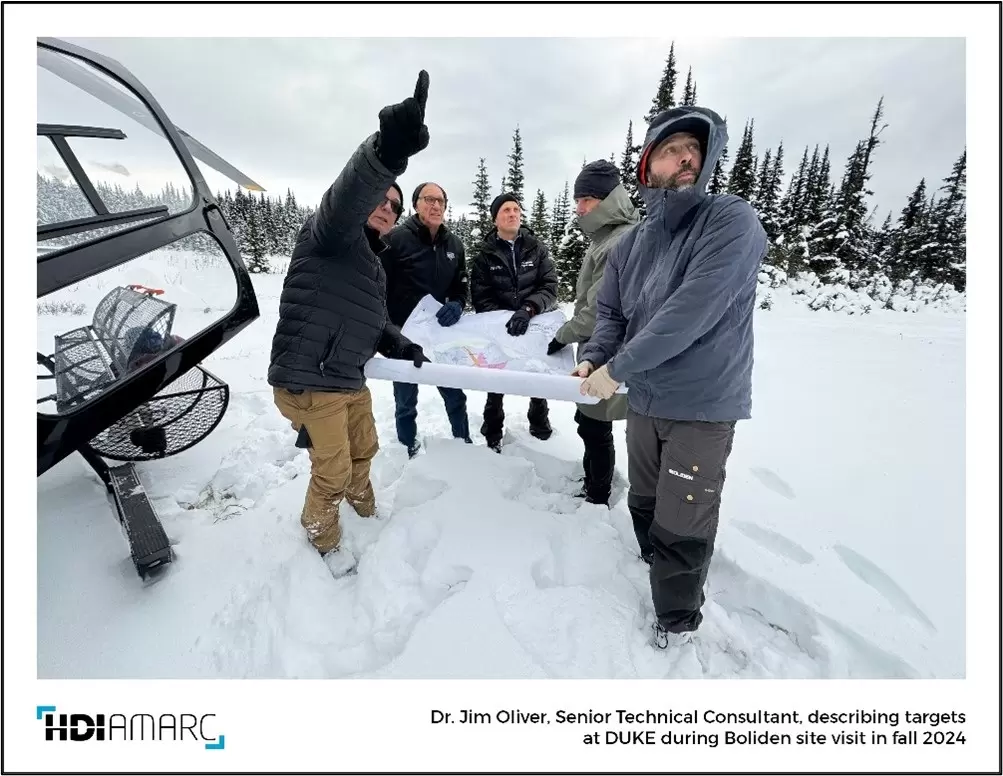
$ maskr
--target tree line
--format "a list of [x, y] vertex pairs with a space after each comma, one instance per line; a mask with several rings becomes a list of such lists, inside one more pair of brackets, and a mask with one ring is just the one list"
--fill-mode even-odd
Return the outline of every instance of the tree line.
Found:
[[[782, 144], [756, 153], [755, 118], [747, 119], [732, 164], [726, 147], [717, 161], [707, 188], [712, 193], [730, 193], [744, 198], [754, 206], [769, 237], [769, 252], [763, 264], [792, 277], [808, 270], [826, 283], [844, 283], [855, 289], [879, 280], [944, 283], [964, 292], [966, 279], [966, 152], [963, 148], [950, 172], [940, 181], [921, 180], [896, 218], [890, 212], [879, 227], [868, 203], [870, 174], [881, 152], [884, 111], [882, 97], [871, 116], [867, 130], [845, 162], [838, 183], [834, 179], [829, 145], [805, 146], [785, 188], [785, 150]], [[469, 212], [454, 218], [451, 204], [446, 215], [446, 225], [462, 240], [470, 256], [493, 226], [489, 210], [493, 197], [504, 191], [513, 192], [525, 206], [524, 223], [548, 245], [560, 278], [561, 299], [573, 299], [578, 272], [588, 241], [575, 222], [569, 182], [548, 197], [541, 188], [526, 200], [523, 140], [519, 126], [515, 128], [506, 169], [496, 190], [492, 185], [484, 156], [478, 160]], [[298, 229], [314, 209], [300, 206], [290, 190], [284, 198], [249, 195], [239, 188], [216, 196], [251, 272], [268, 272], [268, 255], [290, 255]], [[78, 187], [38, 174], [38, 223], [92, 215]], [[673, 42], [644, 122], [649, 123], [661, 110], [697, 103], [697, 83], [689, 67], [681, 99], [676, 101], [678, 67]], [[190, 193], [168, 186], [156, 195], [98, 183], [97, 189], [112, 211], [166, 204], [174, 211], [187, 206]], [[637, 190], [637, 166], [642, 147], [629, 120], [623, 151], [609, 158], [619, 169], [626, 190], [643, 215], [644, 207]]]
[[[944, 283], [964, 292], [966, 281], [966, 150], [962, 149], [949, 174], [939, 181], [921, 180], [895, 220], [890, 212], [879, 227], [874, 221], [874, 210], [868, 207], [871, 174], [885, 125], [882, 97], [871, 116], [868, 129], [845, 162], [838, 184], [833, 179], [829, 145], [805, 147], [785, 189], [785, 150], [782, 144], [756, 153], [754, 117], [746, 122], [732, 164], [727, 146], [715, 164], [707, 190], [713, 194], [727, 193], [742, 197], [754, 206], [769, 237], [769, 251], [764, 263], [793, 277], [804, 271], [815, 273], [823, 282], [844, 283], [859, 289], [883, 277], [895, 282], [906, 281]], [[523, 197], [523, 143], [517, 127], [501, 190], [514, 192], [528, 209], [526, 224], [548, 243], [559, 272], [562, 299], [573, 299], [577, 275], [588, 241], [576, 226], [568, 182], [549, 198], [538, 188], [530, 204]], [[480, 158], [475, 176], [471, 218], [449, 216], [447, 223], [471, 250], [492, 225], [488, 209], [494, 194], [484, 158]], [[644, 122], [670, 108], [697, 104], [697, 83], [689, 67], [681, 99], [676, 101], [678, 69], [673, 42]], [[637, 171], [644, 133], [636, 141], [631, 119], [622, 153], [610, 155], [634, 204], [644, 213], [644, 205], [637, 190]]]

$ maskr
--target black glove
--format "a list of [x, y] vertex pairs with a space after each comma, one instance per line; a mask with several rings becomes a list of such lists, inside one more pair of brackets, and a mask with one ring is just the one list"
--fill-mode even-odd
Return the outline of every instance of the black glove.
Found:
[[384, 107], [379, 113], [380, 129], [376, 144], [376, 152], [381, 161], [392, 170], [400, 169], [409, 158], [427, 147], [429, 140], [428, 128], [424, 123], [425, 111], [429, 82], [428, 73], [423, 69], [419, 74], [413, 97], [406, 98], [403, 102]]
[[568, 345], [559, 342], [555, 337], [548, 345], [547, 352], [548, 355], [552, 355], [558, 352]]
[[531, 315], [529, 311], [525, 309], [520, 309], [514, 313], [507, 323], [506, 326], [508, 333], [513, 336], [519, 336], [523, 335], [527, 332]]
[[446, 303], [437, 311], [436, 316], [437, 320], [441, 326], [448, 327], [453, 325], [458, 322], [462, 314], [462, 304], [458, 301], [454, 300]]
[[402, 360], [411, 360], [416, 368], [421, 368], [423, 363], [430, 363], [430, 360], [424, 355], [422, 347], [416, 344], [410, 344], [401, 348], [398, 352], [397, 359]]
[[303, 425], [300, 428], [295, 444], [296, 448], [308, 449], [312, 447], [312, 442], [306, 427], [307, 426]]

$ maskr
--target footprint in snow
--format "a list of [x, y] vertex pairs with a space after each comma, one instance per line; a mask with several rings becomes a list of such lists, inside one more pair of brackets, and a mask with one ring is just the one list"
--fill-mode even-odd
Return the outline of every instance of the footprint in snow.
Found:
[[887, 574], [872, 562], [855, 551], [841, 544], [836, 544], [833, 548], [841, 560], [856, 576], [875, 590], [890, 603], [899, 610], [919, 621], [932, 631], [938, 630], [919, 606], [915, 604], [906, 592]]
[[762, 484], [771, 490], [788, 499], [793, 500], [796, 498], [794, 491], [788, 483], [771, 470], [763, 467], [753, 467], [750, 471]]
[[797, 543], [776, 532], [745, 521], [736, 521], [732, 524], [749, 538], [769, 551], [783, 558], [791, 560], [802, 565], [811, 563], [815, 557]]

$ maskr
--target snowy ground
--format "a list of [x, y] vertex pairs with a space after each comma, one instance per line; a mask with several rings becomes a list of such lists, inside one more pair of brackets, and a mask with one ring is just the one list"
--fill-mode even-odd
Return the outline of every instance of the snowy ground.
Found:
[[[651, 607], [645, 566], [637, 557], [626, 501], [624, 426], [615, 427], [619, 472], [611, 510], [576, 501], [581, 451], [570, 405], [552, 404], [553, 439], [542, 443], [527, 434], [526, 399], [509, 397], [504, 455], [453, 442], [437, 391], [422, 388], [419, 421], [427, 452], [411, 462], [395, 438], [391, 384], [371, 382], [382, 449], [372, 467], [381, 515], [365, 520], [344, 508], [345, 545], [359, 560], [357, 573], [335, 580], [303, 536], [298, 520], [309, 470], [308, 455], [293, 446], [294, 434], [273, 406], [265, 378], [282, 277], [257, 276], [262, 316], [205, 364], [232, 386], [230, 408], [219, 428], [202, 444], [178, 456], [137, 467], [175, 547], [177, 560], [156, 582], [144, 584], [133, 572], [126, 543], [98, 480], [76, 455], [38, 478], [38, 673], [40, 678], [298, 677], [485, 678], [964, 677], [965, 586], [964, 316], [955, 314], [877, 311], [864, 317], [811, 311], [775, 290], [772, 311], [758, 311], [754, 419], [740, 424], [731, 460], [703, 627], [693, 644], [661, 653], [649, 646]], [[178, 293], [194, 326], [207, 308], [227, 309], [231, 295], [181, 287], [195, 273], [176, 269], [127, 279]], [[86, 323], [103, 291], [84, 284], [64, 293], [87, 304], [86, 314], [39, 315], [39, 350], [51, 352], [51, 335]], [[468, 407], [472, 430], [479, 428], [484, 395], [470, 393]]]

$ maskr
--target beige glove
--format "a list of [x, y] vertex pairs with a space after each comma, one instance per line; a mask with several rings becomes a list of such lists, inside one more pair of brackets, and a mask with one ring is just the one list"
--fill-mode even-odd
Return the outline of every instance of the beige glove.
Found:
[[610, 377], [607, 366], [604, 365], [589, 375], [583, 382], [580, 390], [582, 394], [600, 398], [604, 400], [611, 398], [621, 385]]
[[589, 376], [594, 368], [593, 364], [589, 361], [586, 360], [578, 364], [570, 375], [585, 378]]

